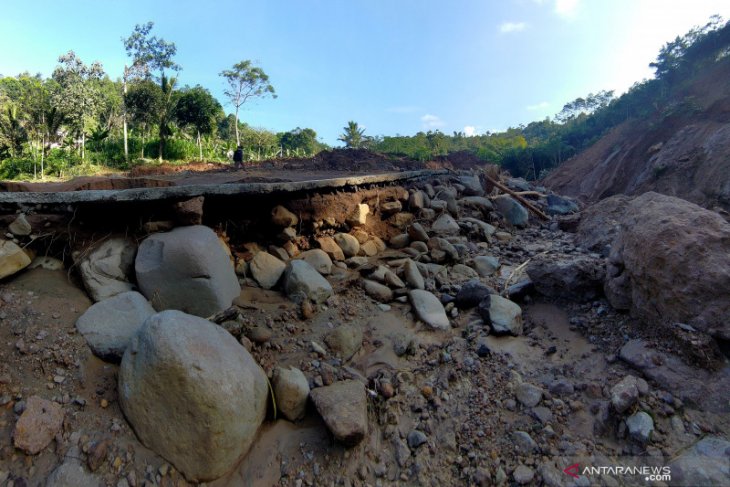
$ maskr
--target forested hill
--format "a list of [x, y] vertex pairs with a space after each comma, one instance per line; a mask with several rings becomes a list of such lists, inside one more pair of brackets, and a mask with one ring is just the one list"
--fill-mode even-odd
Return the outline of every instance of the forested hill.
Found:
[[[639, 85], [622, 98], [635, 98], [634, 105], [638, 107], [637, 113], [612, 128], [596, 142], [554, 170], [545, 180], [546, 185], [563, 194], [568, 194], [586, 201], [595, 201], [618, 193], [639, 194], [650, 190], [681, 197], [706, 207], [718, 207], [730, 211], [730, 24], [715, 23], [694, 31], [665, 45], [653, 66], [656, 71], [655, 78]], [[609, 112], [616, 105], [610, 105], [601, 111]]]

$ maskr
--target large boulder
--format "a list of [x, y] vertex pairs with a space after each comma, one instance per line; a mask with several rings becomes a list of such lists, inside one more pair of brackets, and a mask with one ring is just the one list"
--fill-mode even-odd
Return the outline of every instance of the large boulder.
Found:
[[631, 198], [624, 195], [615, 195], [598, 202], [582, 211], [577, 230], [576, 241], [583, 247], [591, 251], [595, 251], [607, 256], [611, 245], [620, 227], [619, 222], [626, 211], [626, 207]]
[[31, 264], [31, 259], [21, 248], [12, 241], [0, 240], [0, 279], [16, 273]]
[[129, 291], [96, 303], [86, 310], [77, 320], [76, 327], [85, 339], [94, 354], [104, 360], [119, 362], [130, 340], [147, 319], [155, 313], [154, 309], [140, 293], [133, 291]]
[[509, 195], [500, 195], [494, 198], [493, 203], [496, 209], [504, 218], [508, 223], [516, 227], [523, 227], [527, 226], [529, 217], [527, 210], [517, 201]]
[[222, 243], [210, 228], [203, 226], [189, 226], [177, 228], [167, 233], [160, 233], [150, 236], [141, 243], [135, 263], [136, 275], [141, 292], [157, 310], [176, 309], [205, 318], [231, 306], [232, 301], [240, 295], [240, 286], [231, 261]]
[[284, 273], [283, 282], [284, 291], [291, 300], [298, 303], [308, 299], [317, 303], [322, 303], [332, 295], [333, 290], [329, 282], [308, 263], [303, 260], [291, 260], [287, 265]]
[[730, 340], [730, 300], [727, 293], [730, 288], [730, 224], [717, 214], [681, 199], [650, 192], [636, 198], [628, 204], [610, 255], [606, 293], [612, 305], [619, 308], [629, 308], [635, 316], [651, 324], [661, 326], [673, 323], [684, 323], [713, 336], [726, 340]]
[[212, 480], [226, 473], [246, 454], [265, 416], [268, 393], [266, 375], [250, 354], [224, 329], [206, 320], [177, 311], [164, 311], [149, 318], [133, 338], [124, 355], [119, 372], [119, 397], [121, 408], [143, 444], [170, 462], [191, 481]]
[[300, 259], [305, 261], [322, 275], [327, 275], [331, 274], [333, 264], [331, 259], [327, 253], [320, 249], [312, 249], [303, 252], [296, 257], [296, 259]]
[[120, 237], [115, 237], [104, 241], [83, 252], [78, 262], [79, 271], [85, 288], [93, 300], [97, 302], [134, 289], [132, 281], [135, 258], [137, 251], [137, 245], [133, 240]]
[[533, 258], [528, 265], [526, 271], [534, 285], [536, 291], [548, 297], [561, 298], [583, 302], [593, 300], [602, 295], [605, 275], [605, 266], [603, 260], [585, 255], [538, 255]]

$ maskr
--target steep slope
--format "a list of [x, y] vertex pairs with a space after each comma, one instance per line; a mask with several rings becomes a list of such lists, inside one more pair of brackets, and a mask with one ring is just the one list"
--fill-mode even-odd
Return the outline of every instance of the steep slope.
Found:
[[726, 59], [692, 79], [676, 90], [672, 102], [647, 119], [627, 121], [613, 129], [588, 149], [567, 161], [545, 179], [544, 184], [559, 193], [573, 196], [589, 203], [619, 193], [634, 195], [652, 191], [683, 198], [708, 208], [719, 206], [730, 211], [730, 59]]

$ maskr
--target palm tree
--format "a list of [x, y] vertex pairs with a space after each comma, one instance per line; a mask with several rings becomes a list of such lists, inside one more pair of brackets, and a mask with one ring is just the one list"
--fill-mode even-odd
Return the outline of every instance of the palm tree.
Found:
[[340, 141], [345, 143], [346, 148], [359, 148], [363, 147], [366, 140], [364, 133], [365, 129], [359, 127], [357, 123], [353, 121], [348, 121], [348, 125], [343, 128], [344, 132], [338, 139]]
[[42, 147], [41, 150], [41, 178], [44, 178], [44, 162], [48, 146], [49, 146], [58, 140], [61, 127], [66, 121], [68, 117], [55, 106], [41, 112]]
[[19, 156], [22, 152], [22, 144], [27, 138], [27, 132], [23, 124], [21, 119], [18, 115], [16, 106], [9, 104], [6, 109], [4, 116], [0, 116], [0, 139], [4, 144], [8, 146], [11, 157]]

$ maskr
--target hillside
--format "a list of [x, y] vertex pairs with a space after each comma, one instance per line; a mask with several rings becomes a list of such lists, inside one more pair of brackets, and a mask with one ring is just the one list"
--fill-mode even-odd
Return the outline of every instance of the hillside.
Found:
[[567, 161], [551, 173], [544, 181], [545, 185], [562, 194], [567, 194], [587, 202], [593, 202], [615, 194], [637, 195], [649, 191], [680, 197], [709, 208], [716, 207], [730, 209], [730, 82], [730, 57], [725, 59], [675, 88], [671, 102], [664, 108], [642, 119], [631, 119], [617, 126], [586, 150]]

